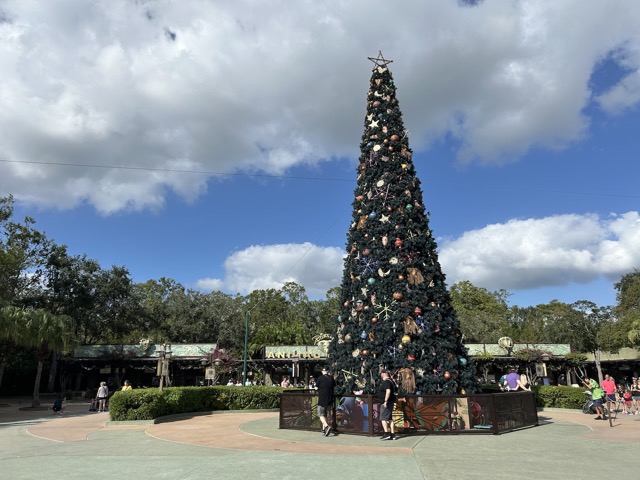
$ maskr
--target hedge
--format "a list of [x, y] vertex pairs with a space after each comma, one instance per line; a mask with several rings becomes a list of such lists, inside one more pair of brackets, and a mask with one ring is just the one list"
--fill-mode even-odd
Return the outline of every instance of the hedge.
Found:
[[536, 403], [538, 407], [566, 408], [567, 409], [581, 409], [586, 399], [583, 388], [570, 387], [566, 386], [534, 386], [533, 390], [536, 396]]
[[[140, 420], [151, 420], [163, 416], [184, 413], [230, 410], [279, 409], [279, 394], [284, 390], [280, 387], [266, 386], [237, 387], [233, 386], [215, 386], [213, 387], [169, 387], [161, 391], [157, 389], [142, 389], [116, 392], [110, 399], [109, 408], [111, 419], [115, 421]], [[533, 386], [537, 407], [576, 409], [581, 409], [585, 401], [584, 389], [564, 386]]]
[[109, 410], [111, 419], [115, 421], [142, 420], [151, 420], [162, 416], [185, 413], [227, 410], [278, 409], [279, 405], [279, 394], [283, 389], [279, 387], [253, 386], [248, 387], [216, 386], [212, 387], [172, 387], [166, 388], [161, 391], [157, 389], [139, 389], [127, 391], [117, 391], [109, 400]]

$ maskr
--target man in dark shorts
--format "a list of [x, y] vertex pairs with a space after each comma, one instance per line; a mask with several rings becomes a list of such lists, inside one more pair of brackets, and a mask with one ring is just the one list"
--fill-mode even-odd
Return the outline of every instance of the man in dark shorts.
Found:
[[583, 384], [585, 388], [591, 391], [593, 404], [597, 414], [596, 420], [604, 420], [608, 418], [604, 415], [603, 404], [604, 393], [597, 381], [586, 376], [585, 376], [583, 380]]
[[392, 420], [392, 413], [394, 404], [396, 400], [396, 388], [395, 384], [391, 378], [389, 371], [383, 370], [381, 373], [382, 382], [380, 384], [378, 392], [378, 399], [380, 403], [379, 416], [384, 432], [381, 440], [393, 440], [397, 439], [394, 433], [394, 424]]
[[325, 366], [322, 370], [322, 375], [316, 380], [316, 387], [318, 391], [318, 403], [317, 412], [322, 424], [322, 431], [325, 437], [331, 433], [331, 428], [328, 424], [327, 417], [330, 406], [333, 402], [333, 398], [335, 383], [334, 377], [330, 374]]

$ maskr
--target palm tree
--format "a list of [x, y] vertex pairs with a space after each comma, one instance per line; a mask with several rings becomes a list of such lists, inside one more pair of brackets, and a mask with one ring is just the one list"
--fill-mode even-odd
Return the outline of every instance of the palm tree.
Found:
[[2, 384], [3, 375], [11, 354], [16, 350], [16, 330], [20, 324], [20, 320], [23, 314], [23, 310], [19, 308], [11, 306], [6, 306], [1, 308], [0, 309], [0, 350], [2, 353], [0, 357], [0, 387]]
[[74, 322], [71, 317], [64, 315], [54, 315], [47, 311], [40, 309], [22, 309], [15, 307], [6, 307], [2, 309], [0, 335], [8, 341], [15, 345], [35, 350], [37, 368], [34, 386], [32, 404], [33, 408], [40, 406], [40, 386], [43, 364], [51, 355], [53, 351], [68, 351], [75, 345]]
[[55, 315], [43, 310], [32, 310], [29, 313], [25, 327], [25, 335], [23, 343], [26, 347], [30, 347], [36, 349], [37, 365], [36, 377], [34, 385], [32, 407], [36, 407], [40, 406], [39, 396], [40, 390], [40, 381], [44, 362], [51, 356], [54, 351], [68, 351], [75, 345], [74, 322], [72, 318], [66, 315]]

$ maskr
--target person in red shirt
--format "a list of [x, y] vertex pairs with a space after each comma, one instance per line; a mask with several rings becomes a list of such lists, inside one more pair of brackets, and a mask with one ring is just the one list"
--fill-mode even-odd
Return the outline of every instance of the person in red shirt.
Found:
[[601, 383], [601, 387], [604, 392], [606, 397], [605, 400], [611, 402], [616, 403], [616, 385], [614, 379], [608, 375], [605, 375], [604, 379]]

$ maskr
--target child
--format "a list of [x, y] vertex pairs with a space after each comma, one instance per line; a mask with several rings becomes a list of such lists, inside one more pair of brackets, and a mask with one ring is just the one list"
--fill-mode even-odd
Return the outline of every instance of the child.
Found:
[[65, 398], [62, 396], [58, 396], [54, 401], [52, 409], [54, 413], [54, 415], [57, 414], [63, 414], [65, 409]]
[[624, 404], [623, 409], [623, 413], [625, 413], [629, 415], [633, 415], [632, 408], [632, 396], [630, 391], [627, 387], [624, 391], [623, 396]]

